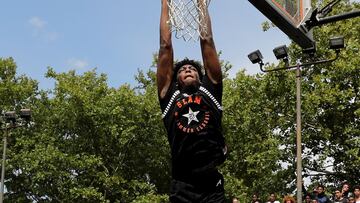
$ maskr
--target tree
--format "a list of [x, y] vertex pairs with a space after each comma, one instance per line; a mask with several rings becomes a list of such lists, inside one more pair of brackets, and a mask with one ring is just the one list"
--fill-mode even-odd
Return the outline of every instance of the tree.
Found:
[[[295, 189], [295, 153], [296, 114], [295, 109], [295, 73], [291, 71], [281, 71], [281, 72], [262, 74], [252, 77], [239, 72], [233, 80], [228, 80], [224, 98], [224, 130], [231, 148], [229, 159], [224, 168], [229, 173], [231, 178], [243, 180], [238, 188], [249, 197], [252, 192], [259, 192], [264, 199], [270, 192], [285, 193], [293, 193]], [[358, 75], [359, 59], [356, 55], [360, 46], [358, 37], [360, 29], [359, 18], [357, 18], [323, 26], [314, 30], [314, 36], [317, 43], [317, 58], [329, 58], [335, 56], [328, 49], [328, 40], [330, 36], [344, 35], [347, 42], [347, 49], [341, 53], [340, 59], [331, 64], [318, 65], [302, 70], [302, 113], [303, 157], [304, 177], [310, 177], [312, 182], [318, 183], [339, 185], [341, 181], [348, 180], [352, 185], [359, 184], [359, 156], [359, 79]], [[289, 49], [291, 59], [299, 59], [302, 63], [313, 59], [303, 55], [300, 47], [292, 43]], [[359, 8], [359, 4], [348, 1], [342, 1], [331, 15], [337, 14]], [[328, 1], [320, 1], [324, 6]], [[285, 66], [281, 62], [278, 67]], [[274, 63], [269, 68], [274, 68]]]
[[[33, 109], [33, 119], [29, 127], [13, 130], [9, 136], [8, 155], [6, 170], [6, 201], [15, 202], [166, 202], [170, 181], [170, 152], [165, 131], [161, 119], [155, 83], [155, 73], [152, 69], [157, 62], [154, 56], [153, 65], [148, 71], [140, 71], [136, 77], [139, 86], [133, 88], [126, 84], [116, 88], [108, 87], [106, 74], [97, 74], [95, 69], [79, 75], [74, 71], [58, 74], [50, 67], [45, 75], [55, 81], [54, 89], [47, 91], [39, 90], [36, 81], [24, 76], [16, 76], [16, 64], [12, 58], [0, 59], [0, 111], [17, 110], [24, 107]], [[263, 200], [271, 191], [278, 194], [293, 193], [295, 189], [295, 134], [296, 130], [295, 95], [295, 73], [291, 71], [283, 71], [267, 74], [247, 75], [242, 70], [232, 79], [225, 73], [231, 66], [230, 62], [221, 61], [224, 73], [223, 128], [230, 155], [221, 170], [225, 177], [226, 195], [229, 199], [233, 196], [250, 199], [251, 193], [258, 192]], [[357, 18], [323, 26], [314, 30], [314, 36], [317, 43], [317, 58], [333, 58], [333, 53], [327, 49], [328, 36], [345, 35], [347, 47], [341, 54], [340, 59], [332, 63], [310, 67], [302, 71], [302, 113], [303, 175], [310, 177], [313, 183], [319, 182], [336, 185], [346, 179], [351, 185], [359, 184], [359, 169], [360, 164], [359, 147], [360, 142], [359, 123], [360, 106], [359, 99], [359, 68], [360, 60], [358, 56], [360, 23]], [[290, 44], [290, 58], [305, 62], [312, 59], [303, 55], [298, 45]], [[333, 14], [360, 8], [358, 3], [343, 1], [334, 9]], [[281, 63], [277, 65], [271, 64], [269, 68], [285, 66]], [[320, 1], [323, 5], [329, 1]]]
[[[50, 68], [46, 76], [55, 79], [56, 83], [54, 91], [37, 93], [35, 88], [29, 91], [29, 95], [34, 99], [28, 102], [34, 114], [33, 123], [29, 130], [20, 130], [11, 134], [14, 138], [9, 146], [9, 163], [7, 169], [6, 195], [7, 201], [16, 202], [32, 201], [41, 202], [130, 202], [136, 198], [152, 194], [152, 198], [164, 199], [164, 197], [156, 197], [156, 189], [154, 184], [147, 174], [156, 174], [145, 169], [158, 164], [157, 159], [153, 160], [149, 158], [146, 150], [150, 143], [146, 142], [151, 139], [146, 128], [140, 122], [144, 115], [141, 97], [132, 89], [128, 85], [124, 85], [117, 89], [107, 87], [105, 75], [97, 76], [94, 70], [79, 76], [73, 71], [66, 73], [56, 73]], [[13, 70], [10, 81], [17, 81]], [[15, 87], [13, 92], [7, 91], [12, 95], [19, 95]], [[8, 72], [16, 67], [13, 63], [10, 69], [3, 72]], [[153, 149], [159, 149], [156, 145], [151, 145]], [[149, 117], [157, 114], [150, 112]], [[19, 85], [13, 82], [12, 87]], [[138, 163], [144, 163], [143, 167]], [[157, 150], [152, 151], [159, 154]], [[148, 161], [144, 160], [145, 155]], [[20, 98], [21, 102], [25, 100]]]
[[[360, 19], [358, 18], [347, 20], [327, 25], [315, 30], [314, 36], [318, 44], [318, 52], [320, 56], [332, 57], [327, 49], [328, 38], [332, 36], [344, 35], [346, 42], [346, 48], [341, 54], [340, 59], [330, 64], [321, 65], [310, 68], [303, 72], [304, 83], [303, 86], [303, 118], [304, 128], [303, 132], [304, 136], [304, 162], [305, 175], [311, 176], [313, 181], [321, 181], [338, 184], [346, 179], [353, 184], [359, 184], [358, 178], [360, 174], [356, 168], [360, 167], [359, 150], [359, 85], [360, 79], [358, 75], [360, 61], [357, 53], [360, 46], [358, 37], [360, 30], [359, 24]], [[334, 15], [360, 8], [358, 3], [350, 3], [350, 1], [343, 1], [336, 7], [331, 15]], [[299, 52], [295, 52], [294, 57], [299, 57]], [[302, 60], [308, 60], [306, 57]]]

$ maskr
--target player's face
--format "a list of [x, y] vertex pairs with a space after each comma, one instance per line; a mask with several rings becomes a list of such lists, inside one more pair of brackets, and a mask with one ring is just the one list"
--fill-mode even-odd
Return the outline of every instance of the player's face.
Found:
[[194, 66], [190, 65], [184, 65], [179, 69], [177, 73], [178, 77], [178, 80], [181, 86], [184, 87], [193, 85], [197, 85], [200, 81], [199, 80], [199, 75], [197, 70]]

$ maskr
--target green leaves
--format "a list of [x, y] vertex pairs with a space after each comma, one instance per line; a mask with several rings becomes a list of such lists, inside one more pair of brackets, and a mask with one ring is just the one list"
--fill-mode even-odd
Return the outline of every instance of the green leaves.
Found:
[[[157, 100], [153, 83], [148, 84], [149, 91], [144, 94], [138, 93], [127, 85], [123, 85], [117, 89], [108, 87], [105, 74], [99, 75], [93, 70], [78, 76], [74, 70], [67, 73], [56, 73], [53, 69], [49, 68], [46, 76], [55, 80], [55, 88], [47, 93], [36, 91], [36, 83], [24, 76], [16, 77], [15, 72], [15, 65], [11, 58], [0, 63], [3, 76], [0, 84], [4, 91], [0, 96], [15, 95], [20, 103], [27, 103], [26, 107], [33, 109], [33, 123], [30, 129], [21, 129], [11, 132], [8, 149], [7, 179], [6, 186], [7, 190], [6, 197], [7, 201], [16, 202], [31, 201], [64, 202], [130, 202], [139, 197], [147, 197], [164, 199], [167, 195], [157, 197], [155, 182], [161, 190], [167, 191], [169, 175], [169, 169], [168, 162], [169, 158], [166, 137], [163, 130]], [[6, 103], [2, 106], [13, 106], [13, 98]]]
[[[33, 113], [32, 123], [29, 127], [12, 130], [8, 138], [8, 145], [5, 182], [6, 188], [5, 201], [14, 202], [167, 202], [170, 185], [170, 151], [165, 130], [161, 118], [156, 85], [155, 70], [141, 71], [135, 77], [139, 84], [134, 88], [126, 84], [116, 88], [108, 87], [106, 75], [96, 73], [95, 69], [79, 75], [74, 71], [59, 74], [50, 67], [45, 76], [55, 81], [55, 87], [49, 91], [38, 90], [37, 81], [27, 77], [16, 75], [16, 64], [12, 58], [0, 59], [0, 110], [4, 111], [29, 107]], [[223, 131], [229, 151], [228, 159], [220, 168], [225, 178], [226, 197], [229, 199], [234, 196], [243, 199], [249, 198], [253, 192], [259, 192], [263, 200], [271, 191], [281, 194], [294, 192], [295, 186], [295, 146], [296, 113], [295, 73], [291, 71], [283, 71], [265, 74], [247, 75], [242, 70], [232, 79], [225, 73], [232, 67], [229, 62], [222, 61], [222, 68], [224, 72], [223, 117]], [[301, 99], [302, 123], [303, 175], [311, 178], [312, 183], [319, 182], [337, 185], [345, 179], [352, 185], [359, 184], [360, 148], [360, 80], [359, 71], [360, 57], [358, 57], [360, 24], [359, 18], [355, 18], [314, 29], [314, 35], [318, 45], [317, 58], [333, 57], [334, 53], [327, 48], [329, 36], [345, 35], [347, 44], [346, 49], [342, 51], [339, 59], [332, 63], [302, 69]], [[303, 55], [298, 45], [292, 44], [289, 50], [294, 61], [310, 61], [308, 57]], [[334, 10], [335, 13], [351, 10], [360, 5], [346, 2]]]

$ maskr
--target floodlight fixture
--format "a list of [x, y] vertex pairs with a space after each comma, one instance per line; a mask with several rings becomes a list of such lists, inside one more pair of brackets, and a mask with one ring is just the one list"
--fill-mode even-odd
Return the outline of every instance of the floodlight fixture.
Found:
[[[14, 129], [20, 127], [26, 126], [28, 125], [24, 125], [23, 121], [29, 122], [31, 117], [31, 110], [29, 109], [21, 109], [20, 112], [19, 117], [20, 117], [19, 121], [17, 121], [16, 117], [16, 112], [14, 111], [8, 111], [4, 113], [1, 113], [2, 120], [1, 118], [0, 120], [0, 124], [1, 130], [5, 131], [3, 139], [3, 152], [2, 157], [1, 172], [0, 193], [0, 203], [3, 203], [4, 195], [4, 186], [5, 174], [6, 154], [7, 138], [9, 130]], [[2, 125], [1, 121], [4, 120], [7, 124], [3, 129]]]
[[261, 64], [263, 63], [262, 61], [263, 57], [260, 51], [259, 50], [255, 50], [257, 51], [251, 52], [248, 56], [248, 57], [253, 64], [257, 63]]
[[282, 45], [282, 46], [277, 47], [273, 49], [273, 52], [275, 56], [278, 60], [281, 59], [286, 59], [288, 58], [288, 54], [286, 45]]
[[20, 112], [20, 117], [26, 121], [29, 121], [31, 118], [31, 110], [29, 109], [21, 109]]
[[330, 38], [329, 43], [330, 49], [338, 50], [343, 48], [345, 47], [344, 43], [344, 39], [343, 36], [340, 36], [336, 37]]
[[16, 121], [16, 112], [14, 111], [7, 111], [9, 112], [5, 112], [5, 119], [7, 123], [15, 123]]

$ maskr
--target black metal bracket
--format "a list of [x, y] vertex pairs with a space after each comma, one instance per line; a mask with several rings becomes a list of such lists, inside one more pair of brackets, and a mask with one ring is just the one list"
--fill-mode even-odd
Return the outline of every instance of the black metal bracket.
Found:
[[272, 69], [263, 69], [264, 63], [259, 63], [260, 67], [260, 70], [263, 72], [272, 72], [280, 70], [287, 70], [299, 67], [304, 67], [312, 65], [320, 64], [324, 63], [328, 63], [336, 60], [337, 58], [338, 60], [340, 50], [335, 50], [336, 54], [336, 56], [335, 57], [330, 59], [326, 59], [315, 61], [310, 62], [306, 63], [290, 65], [289, 66], [288, 62], [284, 62], [286, 63], [286, 66], [284, 67]]
[[348, 19], [360, 16], [360, 10], [354, 11], [352, 11], [328, 17], [324, 17], [327, 15], [331, 12], [333, 7], [338, 3], [341, 1], [339, 0], [334, 0], [328, 4], [323, 8], [319, 11], [318, 8], [314, 9], [310, 17], [306, 22], [305, 20], [305, 27], [309, 30], [310, 30], [314, 27], [334, 22]]

